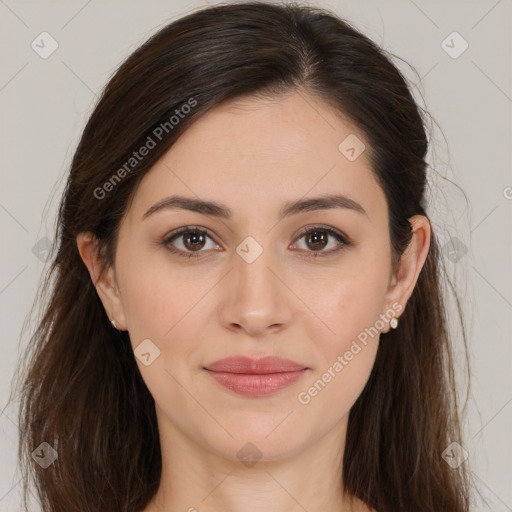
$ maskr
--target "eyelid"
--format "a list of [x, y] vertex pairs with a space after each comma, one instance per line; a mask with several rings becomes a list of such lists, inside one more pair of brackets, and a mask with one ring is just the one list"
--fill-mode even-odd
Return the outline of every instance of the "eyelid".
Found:
[[[352, 240], [342, 232], [331, 226], [319, 224], [315, 224], [304, 227], [295, 237], [294, 247], [300, 239], [307, 235], [316, 231], [322, 231], [335, 238], [338, 243], [337, 247], [329, 250], [311, 251], [299, 251], [299, 257], [309, 258], [312, 257], [326, 257], [337, 254], [344, 248], [352, 245]], [[307, 254], [300, 254], [305, 252]]]
[[[337, 253], [346, 246], [352, 245], [352, 240], [342, 232], [331, 226], [319, 224], [314, 224], [303, 227], [294, 237], [294, 247], [298, 241], [306, 235], [316, 231], [323, 231], [327, 233], [338, 240], [338, 247], [325, 251], [307, 251], [299, 250], [308, 254], [300, 256], [307, 257], [328, 256]], [[179, 249], [168, 247], [173, 239], [178, 238], [185, 233], [194, 232], [207, 235], [211, 239], [218, 245], [215, 235], [207, 228], [195, 225], [188, 225], [175, 230], [165, 236], [162, 243], [169, 251], [178, 255], [189, 259], [194, 258], [201, 258], [203, 253], [210, 251], [183, 251]]]
[[[163, 245], [167, 246], [173, 239], [178, 238], [182, 235], [186, 233], [192, 232], [196, 232], [207, 235], [211, 239], [218, 245], [220, 245], [216, 240], [216, 236], [207, 228], [201, 226], [191, 225], [187, 225], [172, 231], [166, 235], [164, 237], [162, 241]], [[203, 251], [196, 251], [199, 252], [205, 252]]]
[[208, 235], [210, 238], [215, 239], [215, 234], [207, 228], [201, 226], [195, 225], [187, 225], [172, 231], [166, 235], [165, 234], [164, 240], [169, 240], [182, 234], [189, 232], [200, 232]]
[[295, 240], [299, 239], [306, 234], [313, 232], [316, 230], [321, 231], [325, 231], [333, 235], [333, 236], [337, 236], [341, 238], [348, 246], [353, 241], [346, 235], [338, 229], [328, 225], [318, 224], [312, 224], [305, 227], [301, 229], [297, 235], [295, 235]]

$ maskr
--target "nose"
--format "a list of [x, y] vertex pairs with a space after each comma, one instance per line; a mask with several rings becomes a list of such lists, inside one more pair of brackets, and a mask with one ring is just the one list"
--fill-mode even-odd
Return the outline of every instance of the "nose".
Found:
[[264, 251], [255, 261], [249, 262], [237, 255], [234, 258], [234, 267], [223, 281], [223, 299], [219, 310], [221, 324], [226, 328], [233, 331], [243, 331], [251, 337], [261, 337], [285, 328], [290, 322], [292, 318], [292, 304], [293, 294], [288, 287], [285, 273], [277, 263], [266, 254], [271, 251]]

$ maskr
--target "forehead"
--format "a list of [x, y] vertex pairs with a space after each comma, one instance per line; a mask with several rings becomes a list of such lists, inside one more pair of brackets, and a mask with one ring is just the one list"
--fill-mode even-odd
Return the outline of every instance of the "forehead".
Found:
[[249, 97], [227, 102], [209, 111], [188, 128], [177, 141], [144, 177], [134, 198], [133, 208], [139, 219], [152, 204], [169, 194], [180, 194], [229, 204], [232, 210], [248, 213], [251, 207], [279, 208], [283, 202], [326, 193], [344, 194], [362, 204], [370, 217], [381, 215], [386, 206], [384, 194], [373, 176], [366, 151], [362, 152], [355, 160], [347, 158], [344, 141], [368, 144], [362, 133], [321, 100], [304, 93], [295, 92], [278, 97], [265, 99]]

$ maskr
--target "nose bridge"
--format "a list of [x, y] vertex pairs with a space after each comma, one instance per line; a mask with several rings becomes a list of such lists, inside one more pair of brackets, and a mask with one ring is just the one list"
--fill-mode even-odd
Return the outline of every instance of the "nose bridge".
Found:
[[275, 276], [269, 268], [276, 267], [276, 259], [271, 247], [265, 247], [252, 237], [247, 237], [244, 241], [240, 243], [236, 250], [235, 264], [236, 294], [238, 300], [252, 303], [255, 308], [259, 302], [270, 305], [279, 293]]
[[276, 324], [284, 323], [287, 319], [286, 311], [288, 311], [283, 283], [276, 276], [279, 272], [278, 258], [272, 248], [265, 247], [252, 237], [247, 237], [238, 245], [233, 259], [234, 267], [231, 273], [229, 287], [234, 291], [227, 299], [224, 309], [224, 321], [232, 325], [237, 324], [248, 331], [254, 334]]

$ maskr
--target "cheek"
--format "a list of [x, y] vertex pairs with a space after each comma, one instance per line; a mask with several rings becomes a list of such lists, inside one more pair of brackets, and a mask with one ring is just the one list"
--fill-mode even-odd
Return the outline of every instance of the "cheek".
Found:
[[354, 344], [349, 344], [348, 350], [339, 354], [332, 358], [327, 366], [318, 370], [312, 377], [300, 390], [297, 396], [298, 406], [304, 418], [309, 417], [318, 418], [319, 428], [328, 430], [335, 425], [348, 414], [363, 390], [367, 382], [374, 364], [378, 343], [377, 338], [373, 343], [365, 345], [356, 341]]
[[381, 287], [372, 282], [356, 279], [349, 279], [336, 286], [332, 285], [332, 290], [314, 305], [321, 314], [322, 323], [310, 315], [307, 323], [308, 337], [316, 347], [317, 357], [311, 378], [305, 383], [297, 397], [300, 404], [305, 407], [304, 411], [311, 414], [323, 416], [326, 422], [333, 425], [346, 415], [363, 390], [373, 367], [379, 344], [379, 325], [377, 321], [382, 310], [384, 295]]
[[191, 283], [184, 280], [184, 273], [175, 269], [167, 262], [163, 253], [155, 254], [145, 253], [135, 247], [124, 247], [125, 254], [130, 254], [130, 258], [119, 258], [118, 271], [122, 279], [122, 304], [131, 337], [134, 344], [145, 338], [162, 340], [169, 336], [198, 299], [200, 290], [195, 290]]
[[384, 312], [388, 278], [387, 268], [384, 262], [367, 263], [354, 261], [353, 265], [342, 266], [339, 271], [334, 271], [316, 281], [315, 288], [305, 286], [301, 291], [304, 302], [308, 307], [310, 311], [306, 318], [311, 319], [307, 322], [310, 339], [324, 339], [326, 352], [331, 356], [335, 353], [346, 350], [346, 346], [359, 335], [375, 326], [380, 314]]
[[382, 326], [380, 318], [385, 302], [388, 278], [386, 261], [374, 259], [371, 261], [361, 258], [341, 266], [338, 272], [331, 272], [330, 278], [321, 280], [324, 286], [315, 288], [316, 292], [303, 290], [305, 301], [315, 315], [308, 311], [304, 315], [308, 338], [315, 345], [318, 357], [312, 377], [301, 390], [305, 393], [299, 402], [303, 404], [316, 402], [313, 408], [324, 408], [337, 403], [337, 417], [347, 413], [363, 389], [372, 370], [378, 347], [380, 330]]
[[162, 403], [172, 395], [176, 400], [180, 394], [180, 388], [173, 376], [181, 382], [187, 373], [204, 330], [203, 325], [206, 317], [205, 304], [203, 298], [212, 284], [203, 280], [194, 281], [190, 275], [175, 269], [171, 273], [171, 267], [156, 259], [143, 271], [135, 258], [125, 261], [122, 269], [124, 278], [123, 285], [123, 307], [127, 321], [132, 346], [137, 356], [137, 348], [143, 340], [149, 339], [158, 349], [154, 351], [159, 355], [149, 367], [136, 360], [142, 376], [155, 399], [163, 388]]

